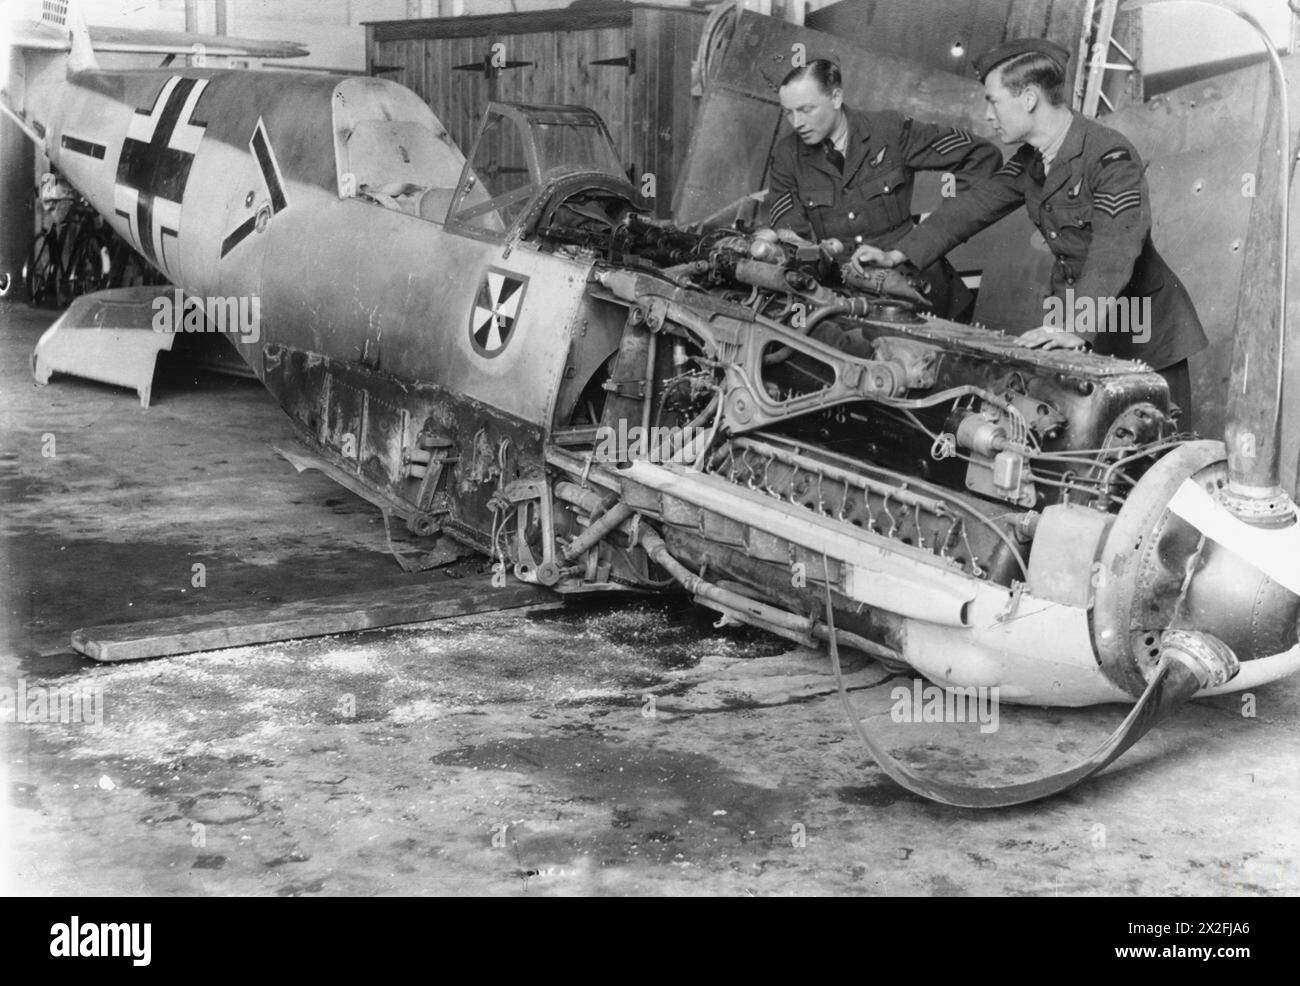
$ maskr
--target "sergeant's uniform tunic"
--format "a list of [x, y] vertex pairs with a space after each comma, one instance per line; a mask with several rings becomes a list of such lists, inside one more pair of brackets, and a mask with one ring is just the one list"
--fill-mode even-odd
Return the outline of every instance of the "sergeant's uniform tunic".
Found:
[[[890, 250], [914, 225], [911, 213], [914, 170], [948, 171], [955, 175], [958, 197], [976, 181], [993, 176], [1003, 159], [996, 146], [961, 129], [916, 121], [892, 111], [863, 112], [844, 107], [849, 124], [843, 174], [829, 160], [823, 146], [807, 146], [796, 133], [787, 134], [775, 147], [770, 166], [770, 224], [777, 229], [788, 229], [808, 239], [840, 239], [849, 251], [866, 242]], [[940, 253], [919, 265], [931, 283], [936, 315], [954, 315], [968, 306], [971, 296]]]
[[[1149, 194], [1139, 156], [1129, 141], [1115, 131], [1076, 113], [1060, 147], [1044, 176], [1041, 153], [1024, 143], [991, 179], [942, 204], [926, 221], [900, 238], [894, 245], [916, 265], [927, 264], [1023, 204], [1056, 258], [1049, 289], [1072, 312], [1068, 289], [1075, 299], [1152, 299], [1148, 341], [1141, 342], [1134, 331], [1114, 331], [1122, 325], [1099, 326], [1101, 331], [1078, 331], [1099, 353], [1143, 361], [1159, 371], [1174, 367], [1208, 344], [1202, 326], [1184, 286], [1159, 255], [1152, 242]], [[1104, 301], [1096, 311], [1107, 311]]]

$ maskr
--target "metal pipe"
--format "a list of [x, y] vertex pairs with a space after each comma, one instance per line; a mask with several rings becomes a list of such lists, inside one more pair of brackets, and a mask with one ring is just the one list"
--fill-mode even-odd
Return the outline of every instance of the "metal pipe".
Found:
[[[866, 305], [856, 306], [852, 303], [862, 299], [839, 299], [815, 309], [805, 320], [803, 326], [794, 326], [801, 335], [810, 335], [815, 328], [829, 317], [850, 314], [865, 314]], [[790, 347], [785, 346], [763, 356], [763, 365], [773, 365], [786, 361], [795, 351]], [[833, 346], [832, 342], [825, 343]], [[861, 311], [856, 309], [861, 306]]]
[[820, 305], [834, 304], [837, 296], [810, 276], [772, 264], [755, 260], [740, 260], [735, 263], [735, 276], [738, 281], [773, 292], [796, 295], [810, 299]]
[[645, 371], [643, 379], [643, 401], [641, 426], [643, 435], [649, 435], [653, 398], [657, 352], [657, 345], [658, 333], [652, 330], [649, 335]]
[[37, 147], [44, 148], [44, 140], [25, 120], [9, 107], [6, 102], [0, 100], [0, 112], [9, 118]]
[[[571, 482], [561, 481], [555, 484], [554, 491], [556, 498], [575, 505], [588, 515], [588, 532], [607, 516], [607, 511], [618, 502], [613, 496], [603, 497], [593, 490], [585, 489]], [[624, 518], [621, 522], [608, 530], [620, 529], [626, 534], [630, 533], [628, 519]]]
[[[1261, 40], [1270, 63], [1272, 83], [1264, 140], [1271, 124], [1277, 124], [1280, 156], [1277, 168], [1268, 167], [1270, 155], [1261, 148], [1259, 177], [1274, 184], [1273, 195], [1260, 194], [1252, 205], [1250, 233], [1238, 307], [1224, 438], [1227, 447], [1229, 481], [1221, 502], [1241, 520], [1259, 526], [1281, 526], [1295, 522], [1295, 505], [1280, 485], [1281, 417], [1285, 358], [1289, 239], [1290, 186], [1295, 162], [1291, 149], [1291, 127], [1285, 70], [1269, 35], [1254, 15], [1221, 0], [1131, 0], [1131, 9], [1173, 2], [1199, 3], [1230, 12], [1247, 24]], [[1270, 247], [1272, 239], [1277, 244], [1272, 264], [1250, 262], [1251, 253]], [[1257, 384], [1261, 377], [1269, 382], [1267, 386]]]
[[[565, 546], [561, 553], [565, 561], [572, 561], [584, 554], [623, 523], [630, 518], [635, 510], [621, 500], [589, 526], [587, 530]], [[671, 438], [658, 449], [654, 450], [652, 457], [659, 461], [674, 462], [693, 461], [700, 451], [695, 447], [701, 438], [697, 435], [675, 452], [671, 452]], [[702, 424], [718, 405], [718, 398], [716, 393], [706, 408], [686, 427], [693, 431]]]
[[[831, 631], [826, 624], [810, 618], [797, 616], [786, 611], [708, 582], [685, 567], [670, 554], [662, 538], [650, 528], [642, 526], [639, 538], [650, 559], [663, 568], [698, 600], [736, 616], [746, 622], [805, 645], [812, 639], [827, 641], [831, 638]], [[835, 630], [834, 634], [839, 643], [879, 658], [906, 665], [906, 661], [898, 651], [847, 631]]]
[[[1281, 62], [1262, 26], [1244, 11], [1237, 13], [1263, 37], [1272, 65], [1276, 88], [1273, 94], [1281, 147], [1277, 183], [1276, 327], [1270, 326], [1266, 317], [1255, 318], [1255, 308], [1267, 305], [1246, 283], [1242, 287], [1232, 365], [1225, 437], [1228, 452], [1229, 478], [1226, 505], [1244, 521], [1271, 526], [1294, 522], [1295, 510], [1280, 485], [1281, 425], [1289, 248], [1290, 169], [1292, 165], [1290, 116], [1286, 81]], [[1265, 375], [1272, 377], [1268, 388], [1250, 386], [1250, 364], [1252, 357]], [[1252, 226], [1256, 220], [1266, 225], [1270, 210], [1262, 198], [1252, 204]], [[1244, 280], [1267, 280], [1269, 273], [1265, 265], [1247, 266]], [[1276, 336], [1276, 349], [1269, 345], [1269, 335]]]
[[605, 499], [593, 490], [584, 489], [576, 484], [565, 481], [556, 482], [554, 489], [557, 498], [576, 505], [588, 514], [593, 515], [599, 510]]
[[591, 524], [584, 533], [576, 538], [563, 548], [561, 553], [565, 561], [572, 561], [581, 556], [610, 534], [633, 514], [634, 510], [624, 502], [620, 502]]
[[658, 272], [663, 276], [679, 286], [689, 286], [689, 278], [709, 271], [710, 265], [708, 261], [695, 260], [662, 269]]
[[822, 306], [808, 316], [802, 330], [805, 335], [809, 334], [823, 321], [832, 316], [848, 314], [852, 307], [847, 299], [841, 299]]

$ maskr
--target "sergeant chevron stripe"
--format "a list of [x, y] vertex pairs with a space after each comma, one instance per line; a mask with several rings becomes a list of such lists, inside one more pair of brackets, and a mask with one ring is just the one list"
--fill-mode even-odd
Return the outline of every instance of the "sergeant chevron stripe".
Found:
[[786, 192], [777, 198], [772, 204], [770, 211], [770, 222], [774, 224], [787, 212], [793, 207], [793, 202], [792, 193]]
[[1093, 203], [1096, 208], [1114, 218], [1130, 209], [1140, 207], [1142, 199], [1140, 189], [1132, 189], [1123, 192], [1110, 194], [1104, 193], [1096, 193], [1093, 197]]
[[947, 154], [973, 142], [971, 135], [967, 131], [953, 127], [949, 133], [939, 138], [932, 144], [932, 148], [938, 153]]
[[1006, 161], [1000, 169], [994, 175], [1001, 176], [1017, 177], [1025, 172], [1024, 164], [1014, 158]]

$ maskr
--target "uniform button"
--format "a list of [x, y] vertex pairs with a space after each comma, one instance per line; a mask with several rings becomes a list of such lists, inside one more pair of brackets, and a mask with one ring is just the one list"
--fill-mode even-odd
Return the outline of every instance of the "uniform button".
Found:
[[1048, 235], [1050, 239], [1056, 239], [1059, 234], [1055, 231], [1050, 231]]
[[886, 193], [889, 193], [891, 189], [889, 185], [885, 185], [882, 190]]
[[1072, 277], [1068, 277], [1067, 280], [1067, 285], [1071, 286], [1075, 283], [1075, 279]]
[[863, 235], [858, 235], [854, 238], [856, 243], [861, 244], [863, 241]]
[[851, 211], [847, 213], [847, 217], [850, 221], [856, 219], [856, 214]]
[[1053, 207], [1050, 203], [1044, 206], [1046, 212], [1050, 213], [1053, 211]]

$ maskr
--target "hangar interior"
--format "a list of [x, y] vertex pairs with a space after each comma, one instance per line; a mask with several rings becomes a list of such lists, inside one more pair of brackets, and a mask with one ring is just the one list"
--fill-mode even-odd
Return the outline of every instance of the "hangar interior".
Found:
[[[1300, 593], [1295, 536], [1300, 370], [1287, 248], [1297, 109], [1296, 18], [1284, 0], [1244, 2], [1256, 25], [1195, 3], [1080, 0], [637, 2], [614, 0], [107, 0], [13, 5], [0, 126], [0, 400], [4, 413], [4, 648], [0, 660], [0, 889], [30, 895], [1293, 895], [1300, 891], [1300, 832], [1295, 825]], [[1038, 325], [1059, 253], [1021, 208], [946, 255], [976, 300], [959, 321], [933, 317], [918, 277], [880, 268], [856, 281], [811, 242], [761, 233], [778, 223], [772, 157], [787, 136], [781, 80], [810, 58], [831, 58], [843, 71], [843, 104], [994, 141], [976, 56], [1018, 37], [1053, 42], [1069, 53], [1069, 110], [1121, 133], [1139, 158], [1151, 239], [1186, 288], [1209, 343], [1189, 359], [1193, 403], [1176, 411], [1160, 378], [1141, 362], [1019, 349], [1014, 337]], [[943, 213], [950, 173], [916, 171], [909, 224]], [[858, 352], [802, 327], [803, 305], [822, 323], [865, 326]], [[232, 300], [239, 333], [213, 329], [213, 299]], [[598, 444], [609, 429], [640, 447], [606, 462]], [[664, 457], [651, 433], [686, 434]]]

